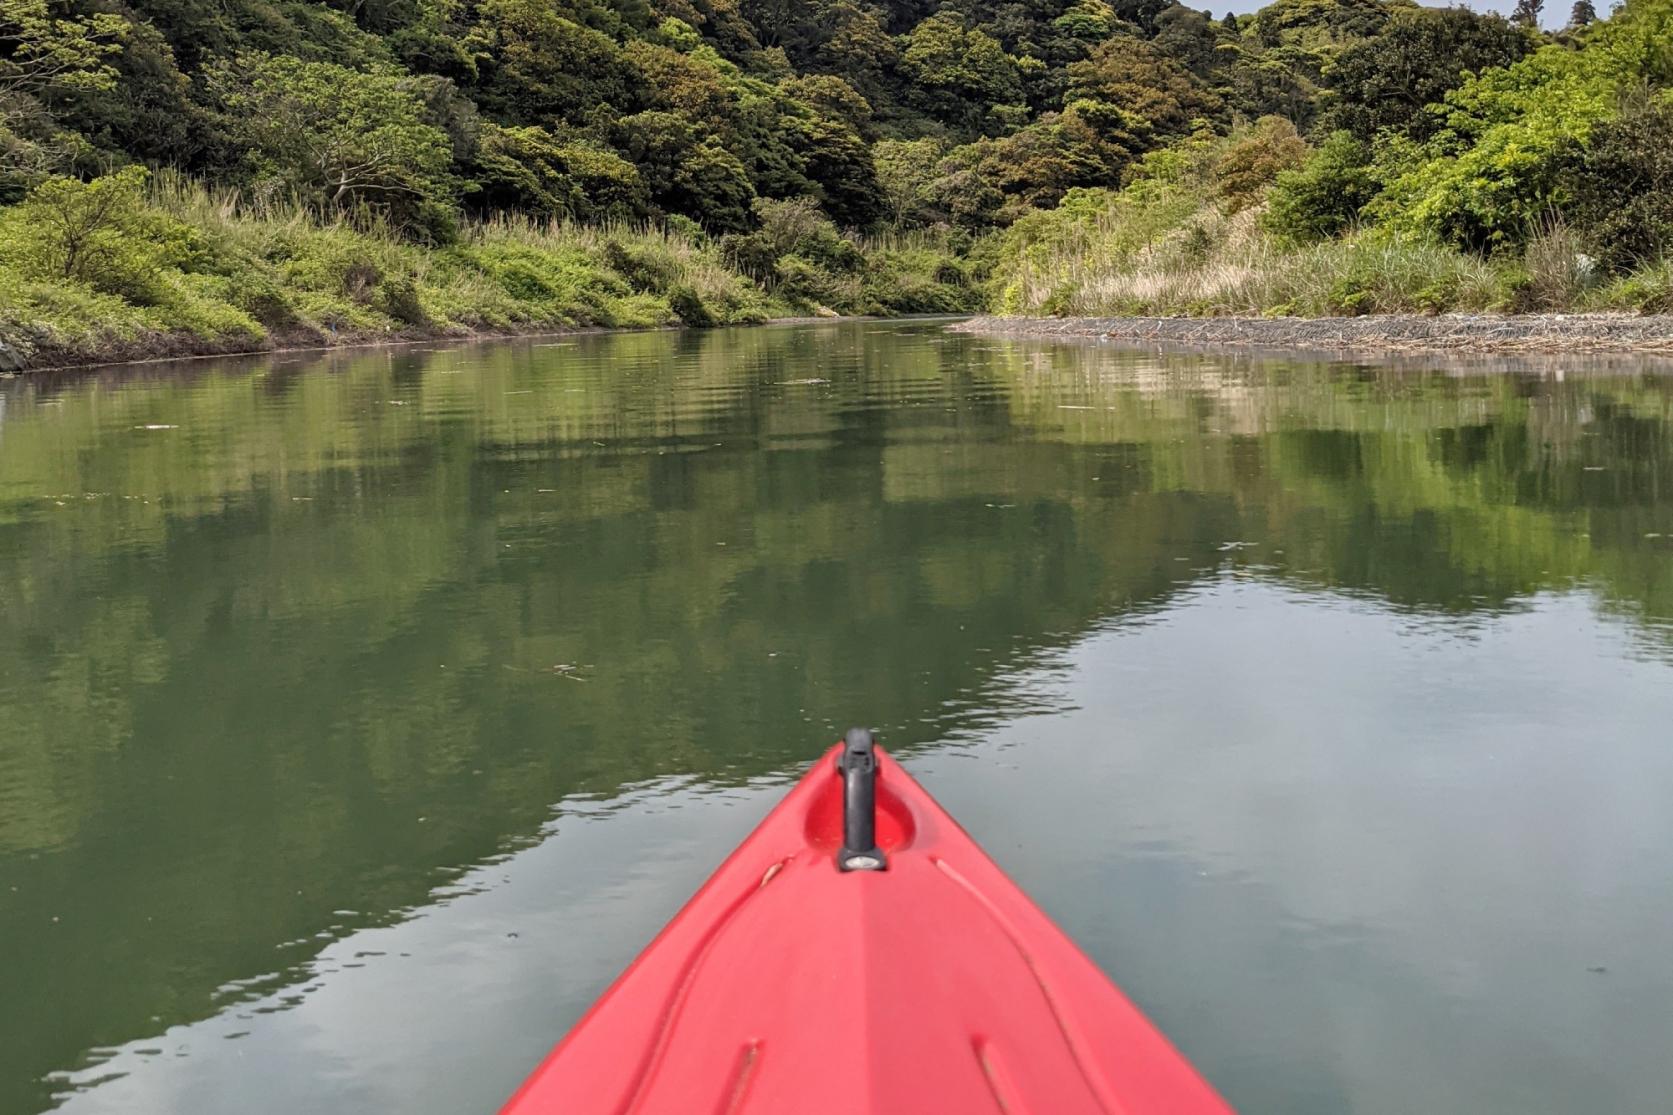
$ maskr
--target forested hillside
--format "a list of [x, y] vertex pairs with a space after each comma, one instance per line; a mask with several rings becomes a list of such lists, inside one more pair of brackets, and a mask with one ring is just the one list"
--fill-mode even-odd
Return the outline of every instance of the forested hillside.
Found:
[[1664, 238], [1673, 228], [1672, 0], [1634, 0], [1605, 22], [1582, 0], [1565, 32], [1540, 33], [1538, 0], [1524, 0], [1516, 20], [1387, 0], [1279, 0], [1251, 16], [1217, 18], [1162, 0], [909, 0], [339, 0], [0, 0], [0, 315], [0, 341], [22, 355], [214, 348], [419, 331], [761, 320], [772, 313], [947, 310], [1359, 312], [1389, 308], [1653, 303], [1667, 292]]

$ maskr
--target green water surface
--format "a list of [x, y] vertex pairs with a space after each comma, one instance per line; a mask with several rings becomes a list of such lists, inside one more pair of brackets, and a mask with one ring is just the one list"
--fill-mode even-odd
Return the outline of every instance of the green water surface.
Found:
[[1673, 378], [1625, 362], [1563, 361], [1509, 368], [1186, 355], [968, 337], [913, 321], [588, 337], [175, 364], [0, 381], [0, 1113], [489, 1112], [842, 726], [865, 721], [1240, 1108], [1255, 1112], [1645, 1112], [1673, 1109]]

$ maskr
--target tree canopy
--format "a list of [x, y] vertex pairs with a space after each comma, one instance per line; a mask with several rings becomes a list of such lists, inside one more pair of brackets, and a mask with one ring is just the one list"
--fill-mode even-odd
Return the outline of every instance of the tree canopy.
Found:
[[[689, 220], [716, 237], [753, 235], [775, 202], [807, 201], [844, 233], [936, 228], [983, 236], [1083, 189], [1117, 190], [1145, 173], [1146, 158], [1206, 135], [1236, 136], [1206, 180], [1225, 213], [1261, 208], [1264, 225], [1305, 241], [1368, 222], [1485, 254], [1518, 241], [1556, 210], [1594, 232], [1601, 259], [1641, 259], [1664, 219], [1642, 183], [1662, 181], [1652, 144], [1664, 117], [1648, 110], [1626, 119], [1628, 99], [1660, 103], [1673, 71], [1668, 0], [1630, 0], [1605, 20], [1583, 2], [1556, 36], [1538, 29], [1539, 4], [1526, 0], [1513, 18], [1395, 0], [1275, 0], [1251, 15], [1219, 18], [1168, 0], [329, 0], [0, 0], [0, 204], [56, 178], [88, 178], [129, 165], [176, 171], [234, 189], [247, 201], [292, 198], [333, 219], [379, 221], [419, 241], [445, 241], [459, 220], [505, 214], [576, 222]], [[1612, 217], [1600, 182], [1627, 193]]]

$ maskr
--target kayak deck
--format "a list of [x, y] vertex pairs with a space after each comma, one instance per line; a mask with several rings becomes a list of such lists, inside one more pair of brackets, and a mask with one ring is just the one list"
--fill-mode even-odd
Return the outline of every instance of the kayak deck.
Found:
[[1224, 1112], [1230, 1109], [1172, 1046], [895, 761], [875, 751], [875, 844], [883, 870], [844, 870], [837, 864], [846, 833], [841, 743], [797, 784], [606, 993], [508, 1102], [501, 1115], [844, 1113], [1063, 1115], [1129, 1112]]

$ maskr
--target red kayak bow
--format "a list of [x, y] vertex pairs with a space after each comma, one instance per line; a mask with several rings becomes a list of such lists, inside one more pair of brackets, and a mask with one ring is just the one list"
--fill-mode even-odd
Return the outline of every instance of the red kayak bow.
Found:
[[501, 1115], [859, 1115], [1084, 1115], [1225, 1113], [1229, 1107], [1141, 1013], [999, 869], [943, 809], [863, 731], [855, 730], [798, 783], [574, 1028], [504, 1107]]

